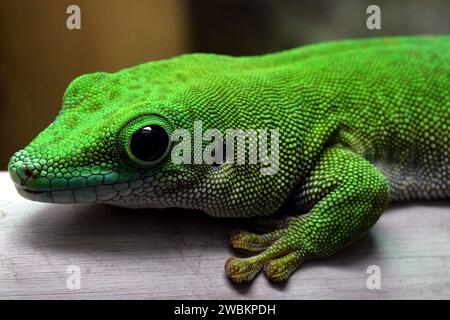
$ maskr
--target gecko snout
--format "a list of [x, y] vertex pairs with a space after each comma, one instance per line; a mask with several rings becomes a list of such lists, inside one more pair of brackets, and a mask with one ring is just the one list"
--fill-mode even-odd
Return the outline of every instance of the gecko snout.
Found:
[[12, 179], [16, 184], [23, 185], [30, 179], [33, 179], [33, 176], [37, 176], [39, 172], [38, 172], [37, 168], [33, 164], [25, 162], [18, 157], [21, 151], [20, 151], [11, 157], [8, 166], [8, 170], [10, 175]]

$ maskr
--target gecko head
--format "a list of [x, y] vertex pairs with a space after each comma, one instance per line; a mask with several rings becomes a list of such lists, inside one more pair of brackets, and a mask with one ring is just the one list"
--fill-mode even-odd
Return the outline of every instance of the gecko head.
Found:
[[[62, 203], [86, 203], [101, 202], [127, 207], [180, 207], [201, 209], [208, 211], [237, 205], [236, 200], [230, 201], [233, 192], [245, 192], [244, 187], [234, 180], [239, 174], [234, 166], [222, 165], [219, 171], [217, 166], [203, 163], [181, 163], [173, 159], [174, 142], [173, 133], [180, 130], [193, 136], [195, 120], [204, 120], [204, 126], [225, 128], [223, 122], [214, 122], [214, 117], [206, 116], [207, 108], [193, 108], [205, 101], [205, 93], [202, 89], [203, 84], [195, 80], [202, 78], [204, 70], [192, 68], [192, 58], [144, 64], [112, 74], [102, 72], [84, 75], [74, 80], [67, 89], [63, 97], [62, 109], [52, 124], [43, 131], [27, 146], [13, 155], [8, 164], [9, 173], [19, 193], [25, 198], [41, 202]], [[193, 138], [185, 145], [194, 146]], [[213, 110], [215, 104], [208, 106]]]
[[184, 111], [171, 107], [167, 108], [166, 96], [170, 89], [168, 83], [173, 81], [169, 73], [164, 72], [164, 65], [156, 63], [156, 67], [151, 65], [126, 69], [114, 74], [102, 72], [83, 75], [75, 79], [68, 87], [63, 97], [62, 108], [56, 119], [27, 146], [13, 155], [8, 164], [9, 173], [19, 193], [27, 199], [43, 202], [60, 203], [87, 203], [100, 202], [116, 204], [129, 207], [150, 206], [159, 207], [167, 205], [161, 198], [168, 193], [166, 186], [172, 186], [173, 173], [177, 171], [171, 164], [169, 153], [171, 148], [170, 135], [175, 124], [170, 118]]

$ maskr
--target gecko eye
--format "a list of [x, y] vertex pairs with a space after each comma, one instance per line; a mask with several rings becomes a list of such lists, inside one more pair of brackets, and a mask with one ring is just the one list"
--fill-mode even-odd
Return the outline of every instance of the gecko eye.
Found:
[[170, 140], [170, 136], [173, 131], [171, 124], [163, 117], [156, 114], [145, 114], [131, 120], [124, 125], [119, 132], [117, 138], [117, 149], [122, 159], [130, 165], [140, 169], [148, 169], [156, 166], [160, 164], [166, 159], [170, 152], [172, 145]]
[[132, 136], [130, 142], [130, 149], [134, 156], [139, 159], [143, 161], [155, 161], [159, 159], [164, 156], [168, 148], [169, 144], [169, 137], [165, 129], [158, 125], [148, 125], [136, 131]]

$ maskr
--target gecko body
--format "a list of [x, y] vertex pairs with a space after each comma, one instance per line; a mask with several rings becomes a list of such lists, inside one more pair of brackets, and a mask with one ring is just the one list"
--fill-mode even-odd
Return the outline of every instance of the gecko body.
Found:
[[[238, 282], [251, 280], [262, 268], [270, 280], [283, 281], [306, 260], [331, 255], [369, 230], [379, 218], [389, 202], [416, 199], [450, 198], [450, 36], [416, 36], [328, 42], [260, 56], [236, 57], [212, 54], [189, 54], [166, 60], [147, 63], [113, 73], [101, 72], [80, 76], [71, 83], [64, 94], [61, 111], [53, 123], [36, 137], [30, 144], [11, 158], [8, 168], [19, 193], [30, 200], [58, 203], [90, 203], [101, 202], [130, 208], [154, 208], [177, 207], [198, 209], [217, 217], [243, 217], [266, 216], [281, 212], [291, 215], [265, 235], [240, 230], [230, 236], [233, 247], [253, 252], [253, 257], [228, 259], [225, 268], [230, 278]], [[232, 164], [226, 162], [214, 165], [204, 163], [180, 164], [171, 160], [170, 152], [174, 145], [170, 138], [174, 130], [182, 129], [192, 133], [195, 121], [201, 121], [203, 128], [224, 131], [231, 128], [246, 130], [275, 129], [279, 130], [279, 170], [273, 175], [261, 175], [261, 164]]]

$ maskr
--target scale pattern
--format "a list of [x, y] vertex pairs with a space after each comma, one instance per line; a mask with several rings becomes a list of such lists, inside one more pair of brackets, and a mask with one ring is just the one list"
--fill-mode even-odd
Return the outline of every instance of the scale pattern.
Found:
[[[236, 230], [230, 238], [233, 247], [259, 253], [247, 258], [229, 258], [225, 268], [231, 279], [238, 282], [251, 280], [262, 268], [270, 280], [283, 281], [306, 260], [331, 255], [370, 229], [391, 200], [450, 198], [450, 36], [416, 36], [337, 41], [307, 46], [278, 53], [251, 57], [233, 57], [211, 54], [190, 54], [163, 61], [151, 62], [111, 74], [102, 72], [80, 76], [71, 83], [64, 95], [62, 109], [55, 121], [26, 147], [11, 158], [8, 168], [19, 193], [31, 200], [59, 203], [78, 203], [101, 202], [132, 208], [153, 208], [176, 207], [200, 209], [213, 216], [238, 217], [267, 216], [281, 211], [293, 216], [265, 235]], [[222, 132], [229, 128], [250, 129], [278, 129], [280, 133], [279, 171], [272, 175], [261, 175], [262, 163], [238, 165], [226, 162], [218, 167], [205, 164], [176, 164], [168, 157], [156, 165], [146, 166], [132, 157], [129, 146], [130, 135], [141, 125], [158, 124], [170, 134], [176, 129], [182, 128], [193, 134], [195, 121], [201, 121], [204, 130], [214, 128]], [[236, 154], [247, 150], [235, 150]]]

